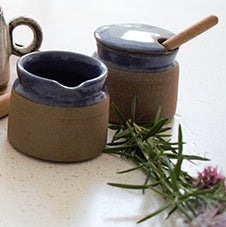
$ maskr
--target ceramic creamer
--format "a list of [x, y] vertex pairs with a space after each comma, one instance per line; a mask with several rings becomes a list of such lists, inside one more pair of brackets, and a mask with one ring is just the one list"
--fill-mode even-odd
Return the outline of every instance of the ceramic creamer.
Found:
[[18, 78], [15, 82], [13, 87], [9, 112], [8, 129], [8, 137], [10, 142], [15, 148], [24, 153], [37, 158], [45, 160], [61, 162], [68, 162], [81, 161], [93, 158], [100, 154], [105, 146], [107, 135], [109, 108], [109, 98], [105, 83], [107, 75], [107, 69], [105, 65], [97, 59], [77, 53], [61, 51], [43, 51], [41, 52], [34, 52], [21, 57], [17, 64]]
[[[93, 55], [101, 60], [107, 65], [109, 72], [107, 82], [106, 82], [110, 95], [111, 102], [114, 102], [125, 116], [126, 118], [130, 118], [132, 97], [135, 93], [137, 97], [137, 106], [136, 117], [142, 116], [142, 120], [154, 120], [158, 107], [161, 107], [161, 116], [172, 118], [175, 113], [177, 98], [179, 67], [175, 58], [179, 49], [169, 51], [160, 43], [174, 35], [172, 32], [155, 26], [140, 24], [116, 24], [114, 25], [108, 25], [100, 27], [94, 33], [97, 44], [97, 52]], [[117, 118], [111, 110], [110, 115], [110, 122], [118, 122]]]

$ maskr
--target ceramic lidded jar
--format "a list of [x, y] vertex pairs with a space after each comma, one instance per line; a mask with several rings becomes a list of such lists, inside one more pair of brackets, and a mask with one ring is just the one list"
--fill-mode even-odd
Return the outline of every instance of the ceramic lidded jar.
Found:
[[[167, 117], [171, 118], [174, 116], [177, 102], [177, 98], [179, 67], [175, 59], [178, 49], [170, 51], [160, 44], [165, 40], [173, 36], [174, 34], [164, 29], [153, 26], [141, 24], [117, 24], [99, 27], [94, 33], [97, 44], [97, 51], [94, 55], [105, 63], [108, 68], [108, 78], [106, 84], [108, 88], [111, 102], [115, 102], [126, 118], [130, 118], [132, 96], [136, 93], [137, 99], [136, 117], [143, 115], [142, 120], [153, 120], [159, 107], [161, 106], [161, 113], [162, 117]], [[114, 113], [110, 110], [110, 122], [119, 122]]]
[[19, 59], [17, 66], [18, 76], [20, 78], [15, 81], [12, 92], [9, 112], [8, 129], [8, 134], [9, 142], [17, 149], [30, 156], [49, 161], [66, 162], [82, 161], [93, 158], [101, 153], [106, 144], [109, 112], [109, 97], [105, 86], [105, 82], [107, 75], [107, 69], [105, 65], [97, 59], [87, 56], [71, 52], [57, 51], [44, 51], [28, 54]]

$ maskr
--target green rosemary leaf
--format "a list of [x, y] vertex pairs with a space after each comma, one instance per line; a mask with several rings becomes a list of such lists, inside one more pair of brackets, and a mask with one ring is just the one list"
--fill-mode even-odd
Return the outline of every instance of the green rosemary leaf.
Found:
[[184, 208], [179, 204], [176, 205], [177, 207], [181, 212], [182, 213], [184, 214], [186, 218], [190, 221], [192, 221], [192, 217], [187, 213], [189, 212], [186, 212]]
[[181, 157], [183, 150], [183, 138], [181, 125], [179, 125], [178, 136], [178, 140], [179, 150], [179, 154]]
[[[210, 159], [199, 156], [191, 155], [183, 155], [183, 158], [189, 160], [193, 160], [206, 161], [210, 161]], [[178, 155], [176, 154], [168, 153], [164, 153], [165, 155], [172, 159], [177, 159], [178, 157]], [[167, 149], [166, 147], [166, 149], [164, 148], [166, 151]]]
[[126, 119], [125, 118], [118, 108], [115, 103], [111, 103], [113, 104], [111, 105], [113, 110], [115, 113], [119, 118], [124, 125], [126, 123]]
[[154, 212], [146, 216], [137, 222], [137, 224], [138, 224], [145, 221], [146, 220], [153, 217], [154, 216], [162, 212], [172, 206], [174, 204], [171, 202], [166, 205], [160, 208]]
[[121, 174], [130, 172], [141, 168], [145, 166], [145, 164], [141, 165], [140, 165], [136, 167], [122, 171], [116, 173], [118, 174]]
[[[173, 200], [174, 196], [173, 196], [169, 194], [164, 192], [165, 191], [160, 191], [160, 190], [155, 188], [155, 186], [151, 185], [146, 185], [147, 187], [161, 196], [165, 199], [172, 200]], [[161, 182], [160, 180], [158, 184], [155, 184], [156, 186], [161, 184]]]
[[114, 140], [116, 139], [114, 139], [117, 134], [121, 131], [121, 128], [118, 128], [115, 132], [111, 141], [112, 142], [116, 141]]
[[134, 140], [135, 144], [139, 145], [139, 141], [138, 138], [137, 138], [135, 133], [134, 132], [134, 128], [131, 127], [128, 121], [126, 122], [126, 126], [127, 126], [130, 133], [131, 138]]
[[[147, 174], [146, 179], [144, 183], [144, 186], [148, 186], [147, 185], [151, 177], [151, 173], [150, 172], [152, 171], [149, 170]], [[145, 189], [143, 189], [142, 191], [143, 195], [145, 193]], [[158, 182], [157, 186], [159, 184]]]
[[166, 219], [167, 220], [171, 215], [172, 214], [177, 210], [177, 206], [174, 206], [170, 211], [167, 216]]
[[224, 195], [226, 195], [225, 192], [226, 194], [225, 183], [225, 179], [223, 179], [219, 181], [218, 184], [217, 184], [214, 186], [212, 187], [215, 187], [215, 192], [218, 193], [220, 192], [224, 192]]
[[161, 105], [157, 110], [154, 122], [154, 124], [157, 124], [160, 118], [161, 110]]
[[[171, 127], [164, 127], [166, 128], [161, 128], [159, 131], [159, 133], [162, 133], [168, 131], [172, 129]], [[160, 135], [163, 136], [169, 136], [169, 137], [172, 135]], [[164, 119], [166, 120], [165, 124], [167, 124], [167, 120], [169, 119]]]
[[163, 141], [168, 142], [171, 140], [168, 139], [167, 141], [166, 139], [171, 137], [171, 135], [167, 134], [157, 134], [156, 133], [155, 138], [158, 138], [160, 140], [165, 140]]
[[181, 167], [183, 160], [183, 155], [182, 155], [178, 157], [177, 158], [177, 162], [175, 166], [174, 170], [176, 177], [176, 179], [178, 179], [181, 171]]
[[148, 185], [134, 185], [128, 184], [112, 183], [108, 183], [108, 185], [121, 188], [128, 189], [141, 190], [146, 189], [150, 189], [152, 190], [161, 196], [165, 199], [171, 199], [172, 201], [172, 197], [169, 195], [160, 191], [161, 190], [157, 189], [154, 188], [160, 184], [159, 182], [156, 183]]
[[153, 121], [139, 121], [137, 118], [136, 120], [136, 124], [141, 125], [139, 126], [143, 127], [147, 129], [151, 129], [149, 128], [153, 127], [154, 123]]
[[171, 185], [168, 178], [165, 174], [163, 168], [159, 167], [161, 166], [159, 162], [158, 164], [157, 162], [158, 166], [155, 166], [152, 162], [148, 162], [148, 164], [149, 166], [158, 178], [157, 181], [158, 179], [161, 183], [161, 186], [173, 195], [174, 194], [174, 190], [171, 187]]
[[155, 152], [153, 150], [152, 146], [146, 141], [142, 141], [144, 142], [140, 142], [138, 145], [147, 161], [150, 159], [153, 159], [155, 156]]
[[123, 145], [127, 143], [129, 141], [125, 140], [122, 140], [124, 141], [116, 142], [111, 142], [106, 144], [107, 146], [108, 147], [114, 146], [112, 147]]
[[166, 162], [169, 169], [169, 173], [171, 181], [172, 188], [173, 188], [175, 192], [178, 192], [178, 189], [177, 178], [178, 180], [177, 175], [174, 170], [173, 167], [172, 163], [169, 163], [171, 162], [167, 159], [166, 158]]
[[183, 145], [182, 136], [183, 138], [182, 134], [181, 125], [179, 125], [179, 129], [178, 142], [178, 149], [179, 147], [177, 158], [177, 162], [174, 169], [175, 175], [176, 175], [176, 179], [178, 179], [180, 174], [182, 164], [183, 160], [183, 153], [182, 155], [183, 149]]
[[223, 198], [219, 196], [215, 196], [209, 195], [209, 198], [213, 200], [220, 201], [218, 202], [226, 203], [226, 198]]
[[108, 128], [112, 130], [114, 130], [121, 129], [121, 125], [117, 124], [114, 124], [112, 123], [108, 125]]
[[133, 162], [134, 160], [134, 156], [129, 153], [124, 152], [126, 151], [111, 149], [106, 149], [108, 150], [103, 150], [104, 153], [116, 155], [120, 155], [122, 157], [126, 157], [124, 158], [131, 159]]
[[107, 184], [111, 186], [118, 187], [128, 189], [136, 189], [140, 190], [141, 189], [148, 188], [148, 185], [133, 185], [127, 184], [113, 183], [109, 183]]
[[195, 210], [192, 206], [189, 201], [186, 201], [185, 204], [192, 213], [194, 217], [195, 216], [196, 218], [197, 215]]
[[133, 161], [133, 156], [125, 152], [117, 151], [109, 151], [105, 152], [104, 150], [104, 153], [111, 155], [118, 155], [120, 158], [129, 159], [132, 161]]
[[[172, 146], [180, 144], [177, 142], [167, 142], [168, 144]], [[184, 142], [181, 144], [186, 144]]]
[[181, 196], [180, 199], [184, 199], [188, 197], [197, 196], [210, 194], [216, 192], [217, 192], [217, 191], [221, 186], [222, 188], [222, 182], [225, 183], [222, 181], [223, 182], [220, 181], [219, 183], [210, 188], [206, 189], [199, 188], [196, 190], [190, 193], [186, 193], [186, 194]]
[[132, 100], [131, 111], [131, 123], [132, 125], [135, 120], [136, 108], [136, 95], [135, 93]]
[[162, 144], [160, 143], [161, 148], [165, 151], [171, 151], [174, 153], [172, 154], [173, 153], [168, 153], [164, 152], [165, 155], [173, 155], [171, 156], [177, 158], [177, 153], [178, 147], [174, 147], [169, 143], [165, 143], [163, 142]]
[[150, 137], [154, 135], [159, 132], [160, 129], [165, 125], [168, 120], [169, 119], [162, 119], [158, 121], [149, 131], [144, 137], [143, 139], [145, 140]]
[[110, 148], [106, 147], [103, 151], [105, 152], [118, 151], [120, 151], [125, 150], [129, 148], [133, 148], [135, 146], [133, 145], [123, 145], [123, 146], [109, 147]]
[[112, 139], [113, 142], [118, 140], [122, 138], [128, 138], [130, 134], [130, 133], [129, 129], [126, 129], [122, 131], [117, 133], [116, 135], [115, 133], [113, 140]]

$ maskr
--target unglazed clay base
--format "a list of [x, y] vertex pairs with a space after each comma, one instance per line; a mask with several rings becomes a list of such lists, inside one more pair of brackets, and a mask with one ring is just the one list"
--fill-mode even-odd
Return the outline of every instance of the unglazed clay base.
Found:
[[29, 100], [21, 96], [13, 89], [9, 114], [8, 129], [8, 137], [11, 144], [18, 150], [30, 156], [49, 161], [64, 162], [70, 162], [81, 161], [93, 158], [100, 154], [105, 146], [107, 134], [109, 103], [109, 97], [97, 104], [81, 107], [58, 107], [36, 103]]

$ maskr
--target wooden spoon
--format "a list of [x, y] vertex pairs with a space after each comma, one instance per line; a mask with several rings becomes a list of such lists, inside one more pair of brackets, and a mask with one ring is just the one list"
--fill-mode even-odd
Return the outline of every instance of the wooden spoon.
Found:
[[162, 43], [161, 43], [165, 48], [169, 50], [173, 50], [177, 48], [186, 42], [190, 40], [195, 37], [204, 32], [218, 23], [218, 19], [216, 16], [212, 15], [205, 18], [192, 26], [183, 31], [179, 33], [167, 40], [166, 40]]

